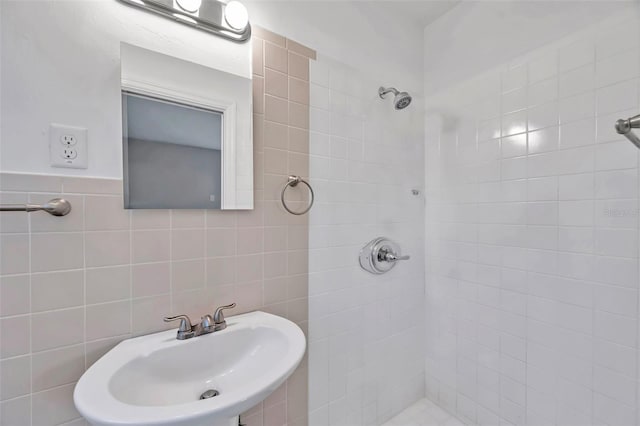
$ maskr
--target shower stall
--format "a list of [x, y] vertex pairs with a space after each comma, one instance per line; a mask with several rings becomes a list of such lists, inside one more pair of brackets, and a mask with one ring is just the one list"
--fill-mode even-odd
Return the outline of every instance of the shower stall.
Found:
[[[311, 425], [427, 424], [532, 425], [604, 424], [626, 426], [639, 424], [639, 235], [638, 114], [640, 110], [640, 7], [638, 3], [572, 2], [462, 2], [425, 26], [421, 90], [399, 78], [375, 79], [320, 55], [311, 66], [311, 150], [311, 181], [330, 195], [310, 214], [309, 409]], [[359, 270], [353, 256], [366, 242], [379, 235], [393, 238], [411, 258], [387, 273], [375, 276]], [[379, 99], [370, 95], [382, 80], [408, 87], [411, 94], [383, 86], [378, 88]], [[346, 141], [347, 152], [339, 152], [339, 141]]]

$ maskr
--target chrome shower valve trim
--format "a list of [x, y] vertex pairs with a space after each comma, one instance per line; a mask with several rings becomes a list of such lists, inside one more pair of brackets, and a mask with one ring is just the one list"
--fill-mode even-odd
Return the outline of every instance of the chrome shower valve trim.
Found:
[[381, 274], [393, 269], [398, 261], [409, 260], [411, 256], [405, 255], [401, 255], [401, 251], [398, 244], [384, 237], [380, 237], [371, 241], [360, 251], [359, 262], [363, 269], [373, 274]]

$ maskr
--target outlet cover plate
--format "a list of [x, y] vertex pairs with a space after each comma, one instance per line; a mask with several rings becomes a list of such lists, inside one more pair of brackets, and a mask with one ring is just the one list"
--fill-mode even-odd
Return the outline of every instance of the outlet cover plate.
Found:
[[50, 165], [54, 167], [84, 169], [88, 168], [88, 130], [85, 128], [55, 124], [51, 124], [49, 134]]

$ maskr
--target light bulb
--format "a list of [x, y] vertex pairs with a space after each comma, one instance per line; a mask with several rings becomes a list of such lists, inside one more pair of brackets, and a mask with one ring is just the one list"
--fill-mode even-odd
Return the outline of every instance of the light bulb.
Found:
[[225, 11], [225, 19], [228, 25], [232, 28], [236, 30], [241, 30], [245, 29], [249, 21], [248, 16], [248, 12], [245, 6], [238, 1], [233, 0], [226, 4]]
[[192, 13], [196, 13], [199, 9], [201, 5], [202, 1], [203, 0], [176, 0], [176, 2], [181, 9], [187, 12]]

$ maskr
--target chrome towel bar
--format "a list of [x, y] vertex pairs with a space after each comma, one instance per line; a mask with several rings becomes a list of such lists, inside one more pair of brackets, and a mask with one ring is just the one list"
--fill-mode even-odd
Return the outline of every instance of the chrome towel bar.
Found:
[[640, 114], [625, 120], [621, 119], [616, 122], [615, 126], [617, 133], [623, 135], [633, 143], [636, 147], [640, 149], [640, 137], [633, 133], [632, 129], [640, 129]]
[[0, 205], [0, 211], [23, 211], [27, 212], [40, 211], [45, 211], [54, 216], [66, 216], [71, 210], [71, 204], [67, 200], [59, 198], [50, 199], [47, 203], [41, 205], [31, 204], [12, 204]]
[[[284, 186], [281, 192], [281, 201], [286, 211], [294, 215], [303, 215], [307, 213], [312, 207], [314, 202], [314, 192], [310, 184], [299, 176], [290, 175], [287, 182]], [[300, 182], [307, 186], [311, 196], [309, 204], [305, 210], [298, 212], [291, 210], [287, 205], [285, 199], [285, 192], [288, 187], [296, 187]]]

